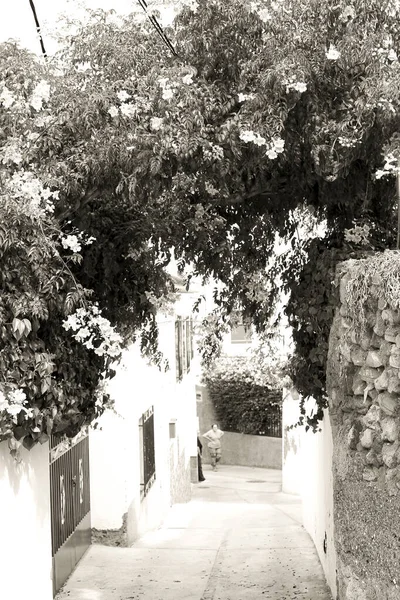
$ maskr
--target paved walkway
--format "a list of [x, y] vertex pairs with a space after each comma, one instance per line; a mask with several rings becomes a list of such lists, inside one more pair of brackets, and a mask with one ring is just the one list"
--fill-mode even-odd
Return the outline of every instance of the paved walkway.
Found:
[[143, 537], [131, 548], [119, 548], [94, 545], [88, 551], [57, 600], [318, 600], [331, 600], [312, 541], [301, 525], [301, 509], [298, 497], [280, 493], [280, 471], [223, 466], [216, 473], [205, 466], [206, 481], [195, 486], [193, 500], [187, 504], [174, 506], [162, 528]]

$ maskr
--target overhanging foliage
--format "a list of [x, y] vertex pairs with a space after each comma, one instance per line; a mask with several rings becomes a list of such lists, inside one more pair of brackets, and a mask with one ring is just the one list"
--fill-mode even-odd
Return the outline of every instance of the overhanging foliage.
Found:
[[[0, 46], [0, 196], [2, 221], [9, 224], [0, 239], [1, 294], [0, 299], [2, 366], [0, 384], [4, 406], [0, 439], [20, 437], [28, 448], [53, 431], [75, 432], [103, 411], [108, 398], [102, 393], [95, 398], [96, 386], [113, 373], [110, 359], [97, 353], [105, 338], [95, 337], [96, 347], [77, 329], [78, 339], [61, 324], [78, 309], [97, 303], [104, 316], [127, 338], [141, 331], [144, 352], [156, 351], [155, 303], [171, 290], [163, 270], [173, 246], [180, 265], [191, 262], [197, 274], [216, 277], [226, 285], [215, 301], [227, 314], [239, 305], [261, 331], [272, 312], [280, 281], [293, 295], [288, 311], [296, 330], [297, 358], [310, 371], [312, 386], [304, 385], [304, 392], [314, 393], [318, 378], [324, 390], [320, 361], [309, 363], [311, 348], [320, 334], [319, 316], [330, 312], [330, 305], [308, 303], [307, 286], [324, 254], [311, 243], [296, 240], [296, 206], [307, 206], [319, 221], [326, 220], [326, 237], [331, 247], [346, 250], [345, 233], [357, 223], [372, 225], [369, 247], [380, 248], [392, 245], [395, 197], [394, 174], [400, 154], [398, 131], [400, 110], [399, 7], [393, 0], [340, 0], [334, 5], [313, 0], [282, 0], [249, 4], [239, 0], [199, 0], [184, 8], [168, 32], [179, 57], [171, 55], [153, 30], [129, 17], [121, 26], [108, 21], [106, 13], [96, 12], [52, 61], [44, 62], [11, 44]], [[292, 241], [295, 252], [290, 261], [271, 264], [277, 233]], [[28, 411], [13, 400], [26, 397]], [[302, 311], [294, 304], [296, 297], [305, 299]], [[268, 270], [267, 286], [259, 282]], [[317, 310], [317, 315], [307, 312], [307, 305]]]

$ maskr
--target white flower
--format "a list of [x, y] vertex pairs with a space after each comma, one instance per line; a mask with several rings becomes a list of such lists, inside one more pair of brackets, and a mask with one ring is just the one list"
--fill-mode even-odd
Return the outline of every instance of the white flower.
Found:
[[244, 130], [239, 133], [239, 138], [246, 143], [248, 143], [254, 141], [255, 137], [256, 137], [253, 131], [249, 130]]
[[135, 106], [131, 104], [122, 104], [120, 108], [121, 113], [125, 116], [128, 117], [132, 117], [136, 115], [137, 114], [137, 110]]
[[346, 22], [355, 18], [356, 14], [354, 8], [351, 6], [347, 6], [343, 11], [341, 14], [340, 19], [345, 22]]
[[266, 153], [267, 156], [272, 160], [277, 158], [278, 154], [276, 152], [275, 148], [270, 148]]
[[10, 392], [9, 396], [9, 400], [13, 403], [24, 404], [26, 401], [26, 395], [21, 389], [17, 389], [12, 392]]
[[117, 95], [118, 99], [122, 102], [124, 102], [130, 98], [131, 97], [125, 90], [121, 90], [121, 91], [117, 93]]
[[158, 80], [159, 84], [161, 88], [165, 88], [167, 85], [168, 80], [169, 82], [169, 78], [161, 78], [159, 79]]
[[7, 109], [15, 102], [15, 98], [11, 91], [5, 86], [4, 86], [2, 91], [0, 95], [0, 101], [3, 106]]
[[174, 90], [171, 88], [164, 88], [163, 90], [162, 97], [165, 100], [171, 100], [174, 94]]
[[182, 78], [183, 83], [189, 85], [193, 83], [193, 74], [188, 74], [183, 77]]
[[282, 138], [274, 138], [272, 141], [274, 148], [275, 152], [278, 153], [278, 154], [284, 152], [285, 142]]
[[117, 116], [119, 111], [118, 112], [118, 108], [114, 106], [111, 106], [108, 110], [108, 112], [113, 118]]
[[325, 54], [328, 60], [336, 61], [340, 57], [340, 53], [331, 43], [328, 50]]
[[50, 86], [45, 80], [41, 80], [35, 87], [32, 94], [31, 98], [29, 102], [32, 107], [37, 111], [40, 111], [42, 108], [43, 101], [47, 102], [50, 97]]
[[254, 144], [258, 145], [256, 146], [261, 146], [266, 144], [266, 139], [258, 134], [256, 134], [253, 140]]
[[254, 96], [253, 94], [249, 94], [239, 93], [238, 96], [238, 101], [241, 103], [247, 100], [250, 100], [254, 98]]
[[152, 117], [150, 120], [150, 125], [151, 129], [158, 131], [162, 126], [163, 122], [163, 118], [157, 117]]
[[263, 22], [267, 22], [271, 20], [272, 19], [272, 15], [271, 14], [266, 8], [262, 9], [258, 12], [258, 15]]
[[391, 61], [397, 61], [398, 59], [397, 55], [394, 49], [392, 48], [389, 52], [387, 58]]
[[80, 251], [81, 249], [81, 245], [76, 235], [67, 235], [66, 237], [61, 240], [61, 242], [62, 246], [66, 249], [70, 249], [75, 253]]
[[297, 82], [295, 83], [290, 85], [287, 87], [291, 88], [300, 93], [304, 93], [307, 89], [307, 84], [303, 82]]

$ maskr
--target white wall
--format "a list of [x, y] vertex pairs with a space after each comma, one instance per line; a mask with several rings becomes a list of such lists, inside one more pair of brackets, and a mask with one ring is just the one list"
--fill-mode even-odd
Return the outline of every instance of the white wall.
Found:
[[[334, 543], [333, 490], [332, 459], [333, 453], [332, 433], [328, 409], [324, 411], [324, 418], [321, 424], [321, 431], [314, 434], [310, 429], [307, 433], [302, 426], [288, 432], [286, 426], [297, 422], [299, 415], [299, 400], [298, 395], [295, 391], [285, 392], [283, 406], [283, 438], [284, 442], [283, 455], [283, 471], [282, 475], [283, 491], [290, 493], [298, 493], [302, 496], [303, 519], [303, 525], [314, 541], [328, 584], [331, 589], [333, 598], [337, 598], [336, 579], [336, 553]], [[309, 415], [315, 403], [311, 398], [306, 404], [306, 410]]]
[[[109, 412], [99, 420], [100, 430], [92, 431], [90, 443], [92, 526], [99, 529], [117, 529], [121, 527], [123, 514], [128, 513], [128, 538], [131, 542], [146, 531], [159, 527], [171, 505], [171, 470], [185, 468], [190, 469], [190, 456], [197, 456], [196, 434], [197, 430], [195, 386], [197, 361], [192, 361], [190, 373], [184, 376], [182, 382], [176, 382], [175, 359], [175, 315], [159, 318], [159, 346], [171, 368], [166, 372], [160, 372], [157, 367], [148, 365], [146, 360], [141, 357], [138, 345], [131, 346], [124, 354], [122, 364], [118, 367], [117, 374], [110, 384], [109, 390], [116, 403], [117, 415]], [[140, 498], [140, 465], [139, 422], [141, 414], [154, 405], [156, 480], [145, 499]], [[176, 313], [183, 316], [188, 313], [189, 299], [185, 297], [176, 307]], [[176, 422], [176, 439], [169, 440], [169, 422]], [[190, 480], [185, 482], [190, 492]]]
[[0, 598], [18, 600], [24, 600], [28, 598], [44, 600], [52, 600], [52, 571], [49, 466], [49, 448], [47, 444], [33, 448], [30, 452], [22, 449], [22, 463], [18, 465], [9, 454], [7, 443], [1, 442], [0, 448]]

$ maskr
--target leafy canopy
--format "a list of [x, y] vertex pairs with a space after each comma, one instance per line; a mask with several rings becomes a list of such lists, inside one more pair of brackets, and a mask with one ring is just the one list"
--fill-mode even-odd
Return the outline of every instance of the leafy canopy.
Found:
[[[218, 277], [226, 286], [215, 298], [228, 314], [239, 304], [261, 330], [272, 310], [279, 281], [287, 284], [294, 295], [308, 254], [310, 240], [296, 242], [297, 206], [307, 206], [317, 220], [326, 220], [326, 237], [343, 246], [345, 232], [361, 221], [374, 225], [372, 243], [381, 247], [391, 243], [395, 191], [391, 174], [396, 173], [399, 149], [399, 6], [395, 0], [339, 0], [334, 6], [311, 0], [283, 0], [249, 3], [238, 0], [200, 0], [185, 6], [167, 31], [178, 57], [171, 53], [151, 27], [130, 16], [118, 24], [105, 13], [95, 11], [52, 59], [46, 62], [9, 43], [0, 46], [0, 217], [1, 419], [0, 438], [22, 439], [27, 448], [55, 431], [72, 435], [105, 409], [107, 395], [95, 396], [100, 382], [112, 375], [112, 360], [119, 356], [113, 326], [126, 338], [141, 330], [143, 351], [154, 351], [156, 344], [155, 304], [172, 290], [164, 270], [173, 247], [182, 269], [189, 261], [198, 275]], [[271, 263], [277, 234], [290, 239], [298, 251], [294, 259]], [[308, 317], [292, 310], [292, 321], [302, 345], [302, 328]], [[80, 308], [86, 311], [77, 321], [74, 316]], [[62, 324], [70, 316], [69, 330]]]

